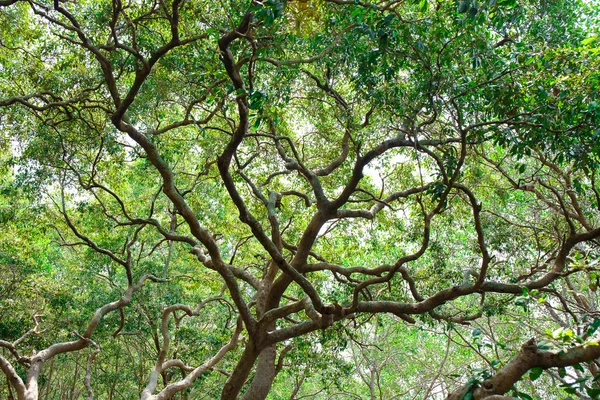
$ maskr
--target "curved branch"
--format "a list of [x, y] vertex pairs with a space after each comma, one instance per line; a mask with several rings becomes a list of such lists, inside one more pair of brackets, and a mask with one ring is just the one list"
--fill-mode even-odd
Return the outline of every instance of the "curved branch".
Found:
[[[476, 400], [499, 398], [494, 396], [502, 395], [509, 391], [516, 382], [532, 368], [537, 367], [545, 369], [556, 367], [565, 367], [574, 365], [583, 362], [588, 362], [600, 358], [600, 343], [596, 341], [574, 347], [569, 349], [558, 351], [546, 351], [538, 349], [535, 339], [531, 339], [523, 345], [519, 353], [504, 367], [491, 377], [482, 382], [481, 387], [477, 388], [473, 391], [473, 399]], [[469, 388], [461, 387], [449, 395], [445, 400], [459, 400]]]
[[[214, 356], [204, 363], [194, 369], [184, 378], [174, 383], [168, 385], [156, 395], [151, 394], [155, 387], [150, 391], [150, 384], [145, 388], [141, 395], [141, 400], [164, 400], [172, 398], [173, 395], [190, 387], [199, 376], [205, 372], [212, 369], [228, 352], [235, 348], [239, 341], [242, 340], [239, 336], [243, 328], [242, 319], [238, 319], [235, 331], [234, 332], [230, 341], [219, 350]], [[169, 366], [175, 366], [180, 364], [174, 361], [169, 364]]]
[[18, 400], [25, 400], [26, 388], [24, 383], [8, 360], [1, 355], [0, 356], [0, 368], [7, 377], [11, 385], [16, 391]]

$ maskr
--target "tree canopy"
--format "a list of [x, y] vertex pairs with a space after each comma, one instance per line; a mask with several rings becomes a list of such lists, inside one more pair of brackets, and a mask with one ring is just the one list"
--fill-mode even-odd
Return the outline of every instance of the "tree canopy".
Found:
[[0, 384], [0, 397], [12, 399], [362, 399], [531, 399], [600, 398], [600, 305], [596, 294], [600, 281], [600, 6], [596, 1], [572, 0], [375, 0], [209, 0], [0, 0], [0, 367], [6, 379]]

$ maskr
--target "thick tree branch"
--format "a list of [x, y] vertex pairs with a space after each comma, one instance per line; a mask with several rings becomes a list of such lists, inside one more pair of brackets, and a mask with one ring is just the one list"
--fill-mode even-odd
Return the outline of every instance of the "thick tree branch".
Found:
[[[589, 344], [585, 344], [559, 351], [547, 351], [538, 349], [535, 339], [531, 339], [523, 345], [517, 356], [490, 378], [486, 379], [481, 386], [473, 391], [473, 400], [489, 400], [495, 396], [502, 395], [509, 391], [518, 380], [532, 368], [537, 367], [545, 369], [556, 367], [565, 367], [574, 365], [583, 362], [588, 362], [600, 358], [600, 344], [596, 341]], [[460, 400], [468, 388], [463, 387], [458, 389], [448, 396], [446, 400]]]

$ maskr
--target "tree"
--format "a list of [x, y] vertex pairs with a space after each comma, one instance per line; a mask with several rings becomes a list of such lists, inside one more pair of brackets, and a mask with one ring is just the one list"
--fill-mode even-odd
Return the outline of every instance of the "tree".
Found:
[[[8, 323], [2, 322], [0, 366], [7, 378], [7, 396], [26, 400], [50, 395], [54, 359], [64, 362], [55, 374], [72, 378], [71, 398], [75, 398], [80, 358], [61, 358], [86, 353], [84, 383], [89, 399], [99, 390], [110, 399], [119, 387], [144, 399], [183, 398], [201, 385], [211, 398], [265, 399], [272, 390], [291, 356], [303, 371], [290, 398], [298, 394], [319, 353], [336, 358], [338, 373], [362, 377], [373, 399], [387, 363], [366, 352], [359, 336], [371, 330], [375, 317], [390, 333], [427, 328], [441, 335], [437, 373], [412, 395], [453, 399], [497, 399], [509, 392], [521, 398], [532, 398], [514, 386], [521, 380], [539, 378], [544, 369], [570, 392], [598, 396], [595, 380], [600, 353], [596, 299], [600, 197], [596, 175], [600, 160], [599, 132], [597, 3], [576, 1], [404, 2], [323, 1], [207, 2], [178, 0], [149, 2], [41, 1], [0, 1], [1, 35], [0, 69], [3, 164], [2, 219], [9, 235], [2, 243], [2, 276], [31, 277], [39, 284], [6, 279], [2, 289]], [[489, 368], [452, 374], [445, 369], [450, 348], [461, 340], [489, 363]], [[504, 331], [498, 326], [517, 317], [530, 322], [529, 328]], [[352, 368], [351, 357], [372, 359], [368, 380], [364, 364]], [[552, 341], [542, 342], [543, 330], [530, 340], [531, 329], [549, 327]], [[122, 351], [139, 360], [135, 368], [120, 360]], [[463, 325], [477, 325], [466, 339]], [[33, 293], [48, 300], [38, 301], [28, 307]], [[576, 385], [567, 376], [577, 367]], [[513, 341], [512, 347], [496, 339], [501, 336]], [[371, 333], [365, 341], [386, 340]], [[141, 339], [128, 345], [128, 334]], [[552, 394], [550, 383], [541, 397]], [[350, 378], [338, 385], [355, 385]]]

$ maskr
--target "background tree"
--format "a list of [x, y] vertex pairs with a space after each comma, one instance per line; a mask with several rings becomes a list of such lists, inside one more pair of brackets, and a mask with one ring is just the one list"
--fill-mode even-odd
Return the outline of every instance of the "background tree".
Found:
[[[0, 67], [3, 187], [0, 197], [5, 238], [0, 247], [3, 270], [0, 367], [7, 379], [4, 391], [12, 398], [202, 398], [243, 399], [332, 397], [492, 399], [507, 393], [523, 398], [560, 396], [552, 382], [561, 381], [565, 392], [597, 398], [596, 376], [600, 351], [596, 300], [600, 197], [598, 185], [599, 57], [597, 3], [572, 1], [346, 2], [209, 2], [185, 0], [138, 2], [0, 1], [1, 37]], [[423, 356], [437, 364], [431, 377], [422, 374]], [[547, 384], [536, 390], [526, 383], [539, 379]], [[419, 342], [435, 357], [412, 349]]]

